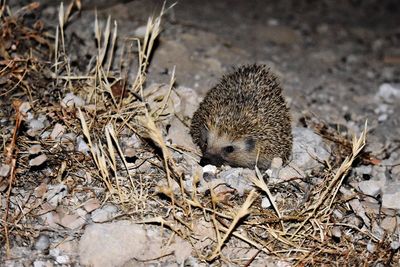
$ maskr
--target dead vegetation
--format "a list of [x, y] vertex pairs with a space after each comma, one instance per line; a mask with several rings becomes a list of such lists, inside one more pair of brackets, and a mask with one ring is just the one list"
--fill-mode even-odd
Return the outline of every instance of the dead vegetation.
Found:
[[[355, 160], [361, 153], [367, 139], [367, 124], [362, 135], [345, 142], [344, 156], [338, 166], [327, 163], [325, 170], [318, 172], [321, 176], [311, 180], [310, 190], [288, 192], [288, 188], [299, 188], [295, 179], [279, 185], [269, 185], [257, 169], [253, 181], [255, 189], [242, 198], [209, 187], [208, 194], [199, 194], [196, 190], [200, 178], [197, 172], [175, 161], [173, 154], [180, 149], [165, 142], [163, 135], [165, 128], [163, 121], [170, 94], [174, 87], [174, 73], [167, 91], [157, 108], [150, 107], [145, 95], [146, 72], [156, 40], [161, 31], [161, 20], [165, 7], [158, 16], [149, 18], [145, 37], [121, 39], [118, 35], [116, 23], [109, 17], [104, 26], [95, 20], [94, 33], [97, 49], [90, 73], [78, 73], [69, 65], [69, 54], [64, 29], [73, 9], [71, 5], [65, 8], [61, 5], [59, 9], [59, 23], [53, 36], [40, 20], [30, 21], [25, 15], [37, 12], [38, 4], [34, 3], [12, 14], [4, 4], [1, 9], [0, 48], [1, 117], [4, 121], [1, 162], [10, 167], [6, 177], [0, 177], [1, 201], [0, 243], [5, 246], [7, 255], [15, 242], [31, 242], [42, 230], [53, 231], [44, 225], [39, 215], [56, 209], [48, 205], [49, 195], [44, 193], [53, 185], [63, 185], [68, 193], [62, 202], [73, 209], [91, 198], [99, 199], [101, 203], [113, 202], [123, 211], [114, 219], [127, 218], [139, 223], [161, 225], [192, 244], [195, 258], [208, 263], [231, 263], [249, 267], [255, 259], [270, 256], [277, 260], [287, 261], [297, 266], [314, 265], [388, 265], [399, 260], [398, 248], [392, 248], [390, 238], [380, 238], [373, 233], [371, 223], [361, 222], [362, 227], [347, 221], [345, 217], [357, 216], [348, 201], [363, 198], [357, 191], [345, 195], [341, 190]], [[40, 138], [40, 134], [30, 136], [27, 130], [27, 111], [21, 108], [22, 103], [28, 104], [35, 114], [44, 114], [50, 121], [49, 130], [58, 123], [64, 125], [67, 131], [85, 139], [89, 149], [87, 154], [80, 152], [66, 139]], [[136, 162], [128, 162], [121, 144], [121, 137], [137, 135], [144, 144], [135, 151]], [[30, 166], [27, 151], [33, 144], [40, 144], [47, 157], [46, 169]], [[116, 61], [134, 57], [137, 64], [137, 75], [132, 79], [125, 70], [115, 69]], [[59, 102], [66, 94], [71, 92], [84, 98], [87, 105], [63, 107]], [[228, 258], [224, 251], [238, 244], [254, 254], [250, 258]], [[196, 224], [205, 224], [212, 233], [209, 244], [203, 246]], [[137, 54], [126, 48], [120, 60], [114, 55], [118, 40], [136, 48]], [[261, 196], [267, 197], [273, 205], [273, 210], [262, 209], [260, 202]], [[144, 161], [150, 164], [152, 172], [144, 173], [139, 170]], [[273, 196], [278, 193], [288, 198], [283, 202], [276, 202]], [[186, 175], [193, 179], [191, 191], [185, 185]], [[347, 216], [339, 219], [332, 213], [338, 209]], [[365, 248], [369, 241], [376, 245], [373, 253]], [[75, 195], [80, 195], [80, 204], [70, 202]], [[337, 138], [330, 141], [340, 142]], [[371, 221], [380, 219], [371, 217]]]

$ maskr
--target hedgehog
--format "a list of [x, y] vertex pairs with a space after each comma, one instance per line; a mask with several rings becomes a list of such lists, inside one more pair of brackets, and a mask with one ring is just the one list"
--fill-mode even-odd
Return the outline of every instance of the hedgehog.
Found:
[[282, 158], [283, 162], [287, 163], [291, 155], [293, 137], [291, 127], [291, 116], [282, 94], [282, 90], [277, 77], [266, 65], [246, 65], [234, 68], [233, 72], [223, 76], [218, 84], [209, 90], [193, 116], [190, 127], [190, 133], [195, 144], [201, 149], [202, 156], [199, 164], [203, 166], [210, 164], [217, 166], [226, 165], [254, 169], [256, 165], [261, 169], [268, 169], [273, 158], [278, 157]]

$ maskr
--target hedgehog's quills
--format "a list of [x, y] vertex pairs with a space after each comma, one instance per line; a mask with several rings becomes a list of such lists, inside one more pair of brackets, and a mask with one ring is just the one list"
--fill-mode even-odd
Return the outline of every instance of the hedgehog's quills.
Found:
[[200, 162], [201, 165], [212, 164], [218, 166], [225, 164], [235, 167], [243, 167], [252, 168], [256, 165], [262, 169], [268, 168], [272, 159], [279, 156], [286, 162], [290, 156], [292, 147], [291, 118], [283, 97], [281, 88], [275, 75], [264, 65], [250, 65], [237, 68], [233, 73], [223, 76], [220, 82], [208, 92], [193, 116], [190, 130], [193, 140], [201, 149], [203, 156]]

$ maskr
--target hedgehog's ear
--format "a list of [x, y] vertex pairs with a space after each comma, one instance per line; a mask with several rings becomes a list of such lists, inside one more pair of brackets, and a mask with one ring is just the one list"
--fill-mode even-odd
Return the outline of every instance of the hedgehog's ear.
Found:
[[255, 140], [253, 138], [249, 137], [245, 139], [245, 147], [246, 151], [248, 151], [249, 152], [254, 150], [255, 146]]

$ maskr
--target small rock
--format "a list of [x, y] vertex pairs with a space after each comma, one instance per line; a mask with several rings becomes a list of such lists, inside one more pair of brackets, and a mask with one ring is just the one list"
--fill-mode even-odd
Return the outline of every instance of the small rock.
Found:
[[374, 180], [380, 181], [382, 185], [383, 185], [387, 184], [388, 180], [388, 176], [387, 178], [386, 173], [387, 170], [385, 166], [378, 165], [374, 165], [372, 169], [372, 173], [371, 176], [372, 176]]
[[267, 197], [263, 197], [262, 199], [261, 206], [262, 208], [267, 209], [271, 207], [271, 203], [269, 199]]
[[395, 217], [390, 216], [386, 216], [382, 221], [380, 226], [385, 230], [390, 233], [394, 232], [394, 229], [395, 231], [397, 225], [397, 221]]
[[396, 241], [392, 241], [391, 244], [391, 249], [394, 250], [398, 250], [400, 247], [400, 242]]
[[[79, 249], [81, 264], [85, 266], [101, 266], [105, 267], [120, 266], [132, 259], [140, 259], [140, 260], [160, 258], [162, 254], [162, 248], [169, 252], [169, 248], [164, 246], [163, 240], [161, 237], [161, 231], [151, 230], [151, 227], [146, 227], [126, 221], [119, 221], [117, 222], [102, 224], [93, 224], [88, 226], [80, 240]], [[143, 266], [137, 262], [130, 262], [129, 266]]]
[[69, 107], [81, 107], [85, 105], [85, 101], [80, 97], [75, 95], [72, 93], [67, 93], [63, 100], [61, 102], [62, 107], [66, 108]]
[[177, 145], [180, 146], [184, 146], [188, 148], [190, 148], [194, 150], [196, 149], [196, 144], [195, 146], [190, 135], [188, 127], [179, 119], [175, 117], [171, 119], [170, 123], [170, 127], [168, 131], [168, 134], [166, 138], [167, 140], [171, 140], [172, 143]]
[[42, 198], [46, 192], [47, 190], [47, 184], [43, 182], [39, 186], [34, 189], [34, 193], [35, 197], [40, 198]]
[[255, 174], [253, 170], [246, 169], [240, 168], [231, 168], [226, 170], [219, 173], [218, 178], [224, 182], [224, 183], [232, 188], [236, 189], [239, 195], [239, 196], [243, 196], [245, 192], [247, 192], [253, 189], [253, 185], [251, 181], [248, 177], [252, 176], [253, 178]]
[[0, 177], [8, 177], [9, 173], [10, 173], [10, 169], [11, 169], [10, 165], [6, 164], [1, 164], [0, 169]]
[[63, 214], [61, 215], [60, 216], [60, 225], [61, 225], [66, 228], [71, 229], [80, 229], [86, 222], [85, 218], [80, 216], [77, 214]]
[[329, 25], [324, 23], [323, 23], [319, 25], [318, 25], [316, 30], [318, 30], [316, 31], [320, 34], [325, 34], [329, 32]]
[[279, 170], [279, 176], [278, 174], [279, 179], [284, 180], [286, 180], [294, 178], [303, 178], [306, 176], [304, 172], [297, 166], [292, 162], [291, 162], [283, 168]]
[[52, 133], [51, 131], [50, 138], [53, 140], [60, 139], [64, 133], [65, 131], [65, 127], [62, 125], [58, 123], [54, 126]]
[[29, 136], [35, 136], [40, 132], [38, 131], [42, 130], [45, 126], [43, 122], [36, 119], [33, 119], [29, 121], [29, 130], [27, 132]]
[[203, 169], [203, 173], [209, 173], [213, 175], [215, 175], [217, 171], [217, 167], [213, 165], [207, 164], [209, 165], [204, 166]]
[[342, 231], [341, 230], [338, 226], [334, 226], [331, 230], [331, 232], [332, 236], [338, 239], [340, 239], [342, 235]]
[[354, 170], [357, 175], [361, 175], [361, 176], [365, 174], [370, 175], [371, 175], [372, 171], [372, 167], [370, 165], [364, 166], [366, 165], [361, 165], [363, 166], [356, 167]]
[[373, 153], [377, 151], [382, 151], [380, 150], [384, 149], [385, 145], [376, 140], [372, 140], [374, 139], [372, 135], [369, 139], [369, 143], [368, 141], [365, 148], [366, 151], [371, 152]]
[[358, 183], [358, 186], [359, 188], [364, 194], [375, 197], [379, 195], [381, 192], [380, 181], [368, 180], [367, 181], [363, 181]]
[[132, 158], [136, 156], [137, 154], [137, 153], [136, 149], [129, 147], [126, 148], [126, 150], [125, 148], [123, 153], [126, 158]]
[[54, 211], [48, 211], [53, 209], [55, 208], [48, 203], [44, 203], [51, 207], [51, 209], [46, 208], [39, 211], [41, 212], [39, 213], [44, 214], [39, 217], [43, 220], [45, 226], [48, 226], [53, 228], [54, 229], [59, 229], [63, 228], [60, 225], [60, 219], [58, 214]]
[[90, 149], [87, 143], [85, 142], [83, 137], [82, 136], [78, 136], [77, 139], [76, 150], [80, 152], [86, 154], [84, 155], [88, 155], [88, 153], [90, 150]]
[[374, 222], [372, 225], [372, 233], [381, 241], [383, 241], [383, 239], [385, 236], [385, 232], [383, 228], [378, 225]]
[[382, 165], [399, 165], [400, 163], [400, 158], [398, 153], [394, 151], [392, 152], [391, 153], [389, 158], [382, 161]]
[[29, 121], [29, 128], [32, 130], [40, 130], [44, 128], [45, 126], [43, 122], [39, 120], [35, 119], [33, 119]]
[[133, 35], [138, 38], [144, 38], [146, 34], [147, 30], [147, 25], [143, 25], [141, 26], [140, 26], [134, 30]]
[[361, 228], [363, 226], [363, 222], [361, 218], [360, 217], [353, 214], [346, 217], [345, 218], [344, 223], [346, 223], [350, 225], [353, 225], [359, 228]]
[[62, 184], [59, 184], [55, 185], [50, 185], [48, 186], [48, 190], [45, 195], [44, 198], [51, 206], [56, 207], [57, 207], [58, 203], [68, 194], [68, 188], [66, 185]]
[[373, 253], [374, 253], [376, 249], [376, 246], [370, 239], [367, 244], [367, 248], [368, 252]]
[[[363, 222], [367, 227], [370, 227], [371, 223], [371, 221], [369, 217], [367, 215], [364, 207], [361, 203], [359, 199], [353, 199], [349, 201], [349, 203], [354, 212], [354, 215], [357, 215], [357, 218], [361, 218], [363, 220], [361, 223]], [[349, 197], [353, 195], [353, 192], [345, 187], [340, 187], [339, 191], [345, 196], [343, 197]], [[353, 224], [355, 223], [352, 224], [358, 226], [358, 224]]]
[[383, 114], [379, 115], [378, 120], [380, 122], [386, 121], [388, 118], [388, 114], [384, 113], [386, 114]]
[[33, 266], [36, 267], [51, 267], [54, 265], [48, 261], [47, 262], [40, 260], [36, 260], [35, 262], [34, 260]]
[[34, 155], [35, 155], [40, 153], [42, 148], [41, 149], [41, 145], [34, 145], [30, 147], [28, 151], [29, 154]]
[[181, 98], [181, 112], [180, 112], [183, 117], [187, 117], [191, 118], [198, 107], [200, 98], [196, 90], [194, 90], [191, 88], [186, 87], [182, 86], [180, 86], [176, 89], [175, 90], [177, 93]]
[[56, 257], [56, 262], [60, 264], [67, 264], [71, 261], [70, 260], [68, 255], [63, 255], [61, 256], [62, 255]]
[[126, 147], [135, 148], [137, 149], [138, 148], [142, 147], [143, 144], [140, 138], [135, 134], [134, 134], [128, 138], [124, 139], [124, 144]]
[[88, 212], [92, 212], [94, 210], [98, 209], [100, 206], [100, 201], [98, 199], [94, 198], [90, 199], [83, 204], [83, 208]]
[[94, 222], [105, 222], [110, 220], [114, 217], [118, 210], [116, 206], [109, 204], [108, 204], [103, 207], [104, 208], [93, 210], [91, 217]]
[[400, 210], [400, 200], [399, 202], [400, 196], [400, 192], [388, 193], [390, 192], [384, 192], [382, 199], [382, 208], [384, 208]]
[[52, 248], [51, 250], [50, 248], [49, 254], [50, 256], [55, 257], [59, 256], [61, 253], [60, 249], [58, 248]]
[[207, 165], [203, 167], [203, 179], [207, 181], [209, 181], [216, 178], [217, 167], [213, 165]]
[[70, 132], [71, 133], [66, 133], [62, 135], [60, 141], [62, 142], [71, 143], [75, 143], [77, 137], [76, 136], [74, 133]]
[[[399, 178], [400, 176], [400, 165], [397, 165], [393, 167], [392, 170], [392, 175], [395, 177]], [[400, 179], [396, 179], [399, 180], [400, 180]]]
[[333, 215], [336, 219], [341, 220], [343, 219], [343, 213], [340, 211], [336, 209], [333, 211]]
[[40, 234], [34, 245], [35, 249], [39, 251], [45, 251], [49, 249], [50, 245], [50, 240], [48, 236], [44, 234]]
[[19, 107], [19, 111], [24, 114], [26, 114], [31, 108], [30, 103], [28, 102], [23, 102]]
[[380, 85], [378, 93], [377, 91], [377, 96], [385, 101], [389, 103], [394, 103], [396, 100], [396, 98], [400, 98], [400, 85], [398, 84], [393, 84], [385, 83], [381, 85]]
[[292, 130], [293, 136], [293, 158], [292, 162], [304, 170], [314, 168], [320, 165], [319, 161], [323, 162], [328, 160], [330, 155], [330, 150], [327, 146], [323, 141], [322, 137], [316, 134], [311, 130], [306, 128], [296, 127]]
[[[372, 198], [366, 198], [366, 200], [361, 202], [364, 208], [368, 214], [373, 214], [377, 215], [382, 213], [381, 207], [380, 203], [376, 200]], [[372, 202], [373, 201], [375, 202]]]
[[390, 109], [389, 105], [385, 104], [381, 104], [376, 108], [374, 110], [375, 114], [384, 114], [391, 113], [391, 107]]
[[49, 123], [47, 119], [46, 115], [42, 114], [40, 114], [37, 119], [45, 124], [46, 127], [47, 125], [48, 127]]
[[29, 163], [30, 166], [39, 166], [43, 164], [47, 159], [47, 156], [43, 154], [41, 155], [40, 155], [30, 160]]
[[41, 139], [45, 139], [49, 138], [49, 137], [51, 133], [50, 131], [46, 131], [42, 133], [40, 137]]

